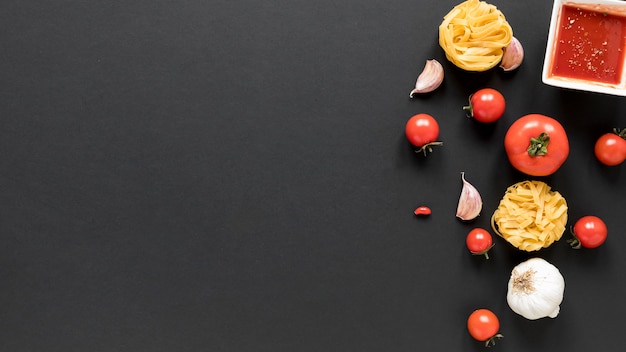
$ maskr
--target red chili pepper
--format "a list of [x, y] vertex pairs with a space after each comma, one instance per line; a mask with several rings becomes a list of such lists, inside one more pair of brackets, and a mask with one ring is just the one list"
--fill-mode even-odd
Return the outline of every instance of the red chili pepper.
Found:
[[414, 214], [417, 215], [422, 215], [427, 216], [431, 214], [431, 210], [429, 207], [425, 206], [419, 206], [414, 210]]

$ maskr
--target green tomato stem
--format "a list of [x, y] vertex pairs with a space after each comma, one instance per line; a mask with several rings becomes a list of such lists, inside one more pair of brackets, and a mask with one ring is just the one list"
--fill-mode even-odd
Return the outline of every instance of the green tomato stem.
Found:
[[439, 146], [443, 145], [443, 142], [437, 141], [435, 142], [431, 142], [424, 145], [415, 151], [417, 153], [423, 152], [425, 157], [426, 155], [427, 157], [427, 153], [432, 152], [432, 146]]
[[466, 117], [470, 118], [473, 117], [473, 109], [471, 103], [469, 104], [471, 105], [463, 106], [463, 109], [466, 113]]
[[468, 105], [463, 107], [463, 110], [466, 112], [466, 116], [469, 118], [473, 118], [474, 115], [473, 114], [472, 98], [473, 94], [471, 94], [468, 99]]
[[491, 246], [484, 250], [479, 252], [470, 252], [474, 255], [483, 255], [487, 258], [485, 259], [489, 259], [489, 255], [488, 254], [489, 250], [491, 250], [495, 245], [496, 244], [492, 244]]
[[582, 247], [582, 245], [580, 241], [576, 235], [575, 234], [572, 227], [570, 227], [570, 232], [572, 236], [572, 238], [568, 239], [567, 242], [573, 249], [581, 249]]
[[538, 137], [534, 137], [530, 139], [530, 144], [527, 150], [530, 156], [542, 156], [547, 154], [547, 147], [549, 143], [550, 139], [549, 135], [545, 132], [542, 132]]
[[485, 341], [485, 347], [490, 347], [495, 345], [496, 343], [496, 339], [502, 338], [504, 336], [501, 334], [496, 334], [496, 335]]

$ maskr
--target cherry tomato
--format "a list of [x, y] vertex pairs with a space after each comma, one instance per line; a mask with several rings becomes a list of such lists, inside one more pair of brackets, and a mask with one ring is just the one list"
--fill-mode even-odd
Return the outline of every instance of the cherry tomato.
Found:
[[466, 243], [467, 247], [472, 254], [477, 255], [484, 255], [489, 260], [488, 252], [493, 246], [493, 242], [491, 234], [486, 230], [482, 228], [473, 228], [468, 234], [466, 238]]
[[416, 152], [424, 152], [425, 156], [427, 151], [431, 153], [432, 149], [431, 146], [436, 145], [440, 145], [443, 143], [436, 141], [439, 136], [439, 126], [435, 118], [427, 114], [421, 113], [413, 116], [408, 120], [405, 129], [405, 133], [408, 140], [412, 145], [419, 148]]
[[463, 109], [468, 112], [469, 117], [472, 117], [478, 121], [484, 123], [489, 123], [497, 121], [504, 113], [506, 106], [505, 97], [498, 91], [491, 88], [485, 88], [477, 91], [469, 97], [469, 105], [464, 107]]
[[609, 166], [615, 166], [620, 164], [626, 160], [626, 129], [620, 130], [615, 128], [614, 133], [607, 133], [602, 135], [596, 142], [594, 149], [594, 153], [597, 159], [603, 164]]
[[574, 238], [568, 241], [573, 248], [578, 249], [582, 247], [587, 248], [594, 248], [598, 247], [606, 241], [608, 231], [606, 224], [599, 218], [595, 216], [584, 216], [576, 222], [572, 230]]
[[503, 336], [498, 333], [500, 326], [497, 316], [491, 311], [487, 309], [478, 309], [471, 313], [468, 319], [467, 324], [468, 330], [471, 336], [476, 340], [485, 342], [485, 346], [489, 347], [491, 345], [495, 344], [495, 339]]
[[567, 135], [562, 125], [556, 120], [550, 117], [539, 114], [530, 114], [522, 117], [515, 121], [509, 128], [504, 139], [504, 143], [507, 156], [513, 167], [526, 174], [533, 176], [547, 176], [556, 172], [566, 160], [569, 154], [570, 149]]

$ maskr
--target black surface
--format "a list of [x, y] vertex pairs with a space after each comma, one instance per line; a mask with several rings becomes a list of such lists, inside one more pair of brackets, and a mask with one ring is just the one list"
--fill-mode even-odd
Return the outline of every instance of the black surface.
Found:
[[[626, 127], [624, 98], [559, 89], [542, 85], [540, 78], [552, 2], [538, 0], [493, 2], [504, 12], [525, 49], [526, 59], [517, 72], [466, 73], [448, 63], [437, 43], [437, 26], [457, 1], [104, 1], [100, 2], [5, 0], [0, 6], [0, 351], [479, 351], [485, 348], [469, 336], [464, 325], [471, 310], [489, 307], [500, 316], [503, 338], [493, 351], [614, 350], [623, 340], [625, 245], [624, 166], [604, 167], [595, 160], [592, 150], [596, 137], [614, 127]], [[463, 237], [474, 226], [489, 227], [489, 218], [508, 185], [527, 178], [510, 167], [503, 150], [503, 134], [516, 117], [535, 112], [554, 116], [567, 128], [571, 144], [571, 156], [557, 173], [543, 179], [568, 199], [570, 222], [588, 213], [603, 217], [609, 228], [609, 240], [599, 249], [574, 251], [563, 240], [537, 254], [558, 266], [566, 280], [565, 298], [558, 318], [529, 321], [514, 314], [505, 303], [506, 285], [512, 267], [529, 256], [510, 247], [498, 237], [489, 261], [468, 254]], [[437, 117], [445, 145], [426, 158], [413, 152], [403, 136], [406, 119], [421, 111]], [[464, 117], [462, 107], [470, 93], [485, 86], [497, 88], [508, 98], [506, 115], [494, 125], [481, 125]], [[460, 171], [482, 192], [484, 214], [469, 225], [454, 218], [461, 186]], [[435, 58], [444, 64], [447, 79], [435, 93], [411, 100], [407, 97], [426, 59]], [[429, 218], [415, 218], [412, 210], [423, 203], [434, 210]]]

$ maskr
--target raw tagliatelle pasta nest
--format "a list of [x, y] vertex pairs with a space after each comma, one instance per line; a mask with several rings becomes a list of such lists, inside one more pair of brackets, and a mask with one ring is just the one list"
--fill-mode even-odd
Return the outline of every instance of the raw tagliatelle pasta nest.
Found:
[[509, 186], [493, 215], [491, 221], [494, 232], [519, 249], [530, 252], [545, 248], [549, 246], [560, 239], [565, 231], [567, 220], [567, 205], [566, 201], [559, 192], [551, 190], [550, 186], [540, 181], [523, 181]]
[[485, 71], [496, 66], [502, 59], [504, 53], [503, 49], [509, 45], [513, 36], [513, 32], [503, 13], [495, 6], [479, 0], [467, 0], [454, 7], [444, 18], [439, 28], [439, 43], [446, 55], [447, 59], [460, 68], [469, 71]]

